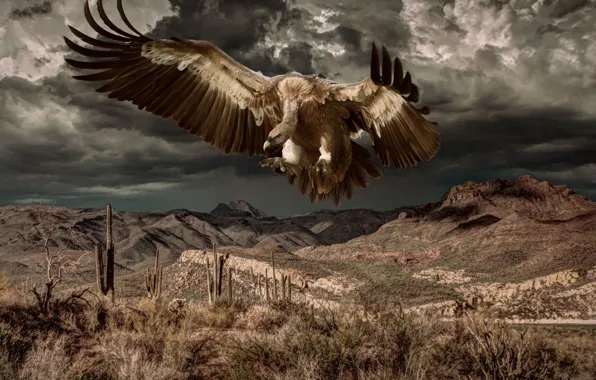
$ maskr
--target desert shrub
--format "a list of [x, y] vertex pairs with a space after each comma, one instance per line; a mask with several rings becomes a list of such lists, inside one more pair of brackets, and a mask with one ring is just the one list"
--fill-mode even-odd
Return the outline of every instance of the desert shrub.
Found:
[[104, 379], [340, 379], [380, 380], [389, 379], [469, 380], [492, 379], [569, 379], [586, 380], [596, 378], [596, 348], [594, 335], [565, 332], [567, 340], [543, 329], [535, 328], [541, 335], [529, 329], [471, 319], [450, 322], [408, 313], [397, 307], [360, 313], [349, 307], [327, 309], [280, 301], [249, 307], [239, 301], [229, 306], [223, 301], [211, 306], [195, 302], [184, 302], [173, 308], [166, 300], [120, 299], [114, 305], [101, 300], [72, 304], [49, 316], [41, 314], [32, 302], [0, 303], [0, 379], [25, 378]]
[[126, 331], [111, 331], [100, 335], [95, 343], [87, 348], [76, 363], [77, 369], [81, 377], [91, 379], [99, 378], [116, 379], [146, 379], [153, 378], [158, 379], [173, 378], [172, 374], [174, 370], [170, 368], [164, 368], [160, 365], [163, 357], [164, 339], [163, 335], [152, 336], [148, 334]]
[[236, 301], [230, 306], [225, 300], [218, 300], [212, 305], [206, 305], [196, 304], [189, 307], [186, 318], [185, 324], [203, 328], [207, 327], [217, 329], [228, 329], [233, 327], [238, 319], [248, 310], [246, 305], [240, 301]]
[[332, 379], [355, 378], [364, 374], [382, 371], [391, 378], [407, 374], [415, 367], [416, 359], [420, 352], [415, 349], [422, 344], [422, 335], [417, 332], [415, 320], [400, 312], [393, 312], [382, 315], [378, 318], [366, 320], [329, 311], [317, 312], [314, 317], [310, 312], [300, 312], [290, 316], [287, 323], [282, 326], [273, 334], [258, 334], [252, 333], [232, 338], [227, 346], [225, 355], [229, 365], [226, 376], [233, 379], [307, 378], [294, 375], [305, 374], [310, 379]]
[[50, 333], [45, 337], [37, 340], [34, 346], [27, 354], [20, 373], [20, 378], [30, 380], [65, 380], [78, 378], [76, 373], [71, 364], [72, 358], [69, 354], [68, 349], [70, 342], [67, 336]]
[[279, 328], [287, 322], [288, 314], [278, 310], [275, 310], [267, 306], [257, 305], [257, 306], [250, 308], [247, 312], [243, 314], [236, 320], [234, 325], [235, 327], [251, 331], [270, 333]]
[[466, 343], [466, 352], [474, 359], [471, 373], [489, 380], [522, 379], [535, 380], [560, 378], [559, 374], [568, 372], [573, 366], [570, 362], [560, 357], [557, 348], [536, 337], [527, 335], [527, 330], [518, 331], [502, 322], [492, 322], [471, 320], [467, 329], [472, 339]]
[[187, 331], [182, 331], [178, 334], [170, 337], [166, 340], [164, 350], [164, 361], [178, 372], [184, 374], [183, 378], [190, 379], [195, 379], [206, 378], [204, 374], [206, 370], [205, 366], [216, 354], [216, 335], [211, 332], [208, 332], [203, 334], [191, 333]]
[[9, 288], [10, 287], [10, 283], [8, 279], [5, 275], [4, 273], [0, 272], [0, 292], [5, 290]]
[[25, 335], [23, 335], [21, 329], [2, 322], [0, 322], [0, 379], [9, 379], [18, 377], [18, 372], [28, 352], [33, 345], [33, 341]]
[[[512, 379], [529, 379], [537, 380], [574, 378], [578, 373], [576, 362], [557, 345], [546, 341], [539, 336], [529, 333], [528, 328], [515, 328], [505, 323], [467, 317], [467, 319], [454, 324], [450, 337], [439, 342], [432, 346], [432, 357], [444, 379], [457, 379], [462, 378], [496, 380]], [[435, 376], [439, 376], [439, 372], [435, 371]]]

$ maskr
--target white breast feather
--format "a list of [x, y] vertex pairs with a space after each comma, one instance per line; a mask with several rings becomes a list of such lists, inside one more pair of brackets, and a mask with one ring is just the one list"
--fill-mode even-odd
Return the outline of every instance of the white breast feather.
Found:
[[283, 146], [282, 152], [282, 156], [288, 163], [293, 164], [298, 164], [302, 153], [302, 148], [296, 144], [290, 139], [288, 139]]
[[318, 161], [326, 161], [328, 164], [331, 160], [331, 153], [327, 150], [327, 146], [326, 142], [324, 138], [321, 138], [321, 145], [319, 149], [320, 155]]

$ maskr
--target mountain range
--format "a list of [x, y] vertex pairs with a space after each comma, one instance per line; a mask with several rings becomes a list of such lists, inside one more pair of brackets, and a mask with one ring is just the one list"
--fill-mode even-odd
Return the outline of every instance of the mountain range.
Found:
[[[466, 182], [447, 191], [438, 202], [415, 207], [403, 207], [388, 211], [362, 209], [340, 210], [324, 210], [286, 218], [271, 217], [242, 200], [217, 205], [210, 213], [181, 210], [141, 212], [113, 211], [113, 232], [117, 265], [133, 269], [153, 258], [155, 250], [159, 249], [166, 264], [174, 262], [185, 249], [211, 249], [213, 244], [259, 249], [270, 245], [311, 260], [337, 259], [344, 260], [375, 260], [392, 262], [402, 267], [419, 267], [433, 264], [489, 273], [495, 277], [526, 278], [570, 267], [596, 266], [596, 203], [575, 193], [568, 186], [555, 186], [524, 175], [515, 181], [496, 179], [481, 183]], [[8, 206], [0, 208], [0, 265], [7, 270], [22, 263], [31, 245], [30, 233], [35, 226], [39, 227], [40, 214], [45, 224], [57, 228], [51, 244], [62, 247], [68, 240], [70, 230], [79, 238], [72, 248], [91, 251], [94, 245], [104, 243], [105, 209], [74, 209], [46, 206]]]

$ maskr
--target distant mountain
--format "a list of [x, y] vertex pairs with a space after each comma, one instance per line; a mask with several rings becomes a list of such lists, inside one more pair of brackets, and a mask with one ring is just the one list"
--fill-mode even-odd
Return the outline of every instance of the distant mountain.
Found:
[[575, 193], [568, 186], [554, 186], [547, 182], [540, 182], [528, 176], [524, 176], [515, 181], [497, 179], [481, 183], [468, 182], [454, 187], [444, 194], [439, 202], [411, 209], [398, 218], [393, 218], [374, 231], [339, 245], [310, 247], [299, 250], [296, 254], [309, 258], [330, 258], [382, 260], [394, 262], [402, 266], [423, 266], [430, 265], [464, 269], [512, 279], [543, 275], [564, 269], [596, 266], [596, 203]]
[[516, 181], [497, 179], [481, 183], [468, 182], [454, 187], [444, 194], [439, 203], [435, 204], [431, 212], [427, 214], [427, 219], [440, 219], [450, 216], [457, 218], [466, 218], [477, 214], [490, 213], [500, 217], [504, 217], [516, 213], [538, 220], [569, 219], [584, 213], [596, 210], [596, 203], [575, 193], [571, 188], [563, 185], [555, 186], [545, 181], [540, 182], [529, 176], [522, 176]]
[[[515, 181], [497, 179], [481, 183], [466, 182], [447, 191], [438, 202], [416, 207], [401, 208], [384, 212], [363, 209], [341, 210], [324, 210], [282, 219], [269, 216], [242, 200], [217, 205], [209, 214], [183, 210], [140, 212], [113, 211], [113, 231], [118, 264], [133, 266], [153, 257], [155, 249], [159, 248], [166, 263], [174, 261], [186, 249], [210, 249], [215, 241], [221, 246], [255, 247], [278, 246], [287, 251], [315, 259], [330, 257], [385, 259], [407, 266], [428, 263], [473, 267], [481, 271], [508, 271], [556, 269], [569, 262], [579, 265], [590, 260], [596, 265], [596, 203], [578, 195], [566, 186], [556, 186], [525, 176]], [[92, 250], [94, 245], [104, 243], [105, 209], [73, 209], [42, 206], [41, 210], [46, 214], [46, 225], [57, 227], [57, 234], [52, 244], [59, 246], [65, 243], [68, 229], [76, 230], [81, 237], [78, 249]], [[9, 206], [0, 208], [0, 260], [24, 254], [29, 245], [28, 232], [37, 222], [34, 206]]]
[[250, 216], [256, 218], [264, 218], [268, 216], [265, 213], [255, 208], [247, 202], [242, 200], [237, 200], [233, 201], [230, 201], [226, 203], [221, 203], [216, 206], [210, 213], [211, 215], [216, 216], [224, 215], [229, 216]]

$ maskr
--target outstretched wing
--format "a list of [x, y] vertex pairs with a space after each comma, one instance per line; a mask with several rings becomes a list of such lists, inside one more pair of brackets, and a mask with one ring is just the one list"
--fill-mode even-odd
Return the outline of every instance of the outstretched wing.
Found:
[[131, 102], [143, 109], [165, 118], [173, 117], [180, 127], [227, 153], [245, 152], [249, 155], [264, 155], [262, 146], [269, 132], [281, 119], [279, 101], [269, 78], [247, 68], [207, 41], [193, 41], [174, 38], [167, 40], [154, 40], [143, 35], [134, 28], [124, 14], [121, 0], [116, 4], [122, 20], [133, 33], [126, 32], [112, 23], [106, 15], [102, 2], [98, 0], [97, 7], [101, 19], [111, 31], [102, 28], [93, 18], [87, 0], [84, 6], [85, 16], [90, 26], [101, 36], [105, 38], [100, 40], [86, 35], [69, 25], [70, 31], [84, 42], [101, 49], [83, 48], [65, 37], [65, 42], [73, 51], [95, 59], [87, 62], [65, 59], [74, 68], [104, 70], [93, 74], [73, 76], [77, 79], [88, 81], [110, 81], [95, 91], [109, 93], [108, 97]]
[[387, 49], [382, 46], [382, 66], [380, 62], [377, 48], [374, 42], [372, 46], [371, 69], [370, 77], [358, 82], [347, 84], [331, 84], [330, 99], [343, 102], [350, 111], [349, 122], [351, 128], [365, 130], [371, 137], [375, 152], [381, 159], [384, 166], [388, 167], [391, 159], [397, 167], [404, 168], [414, 166], [419, 162], [433, 158], [439, 149], [440, 145], [439, 133], [432, 127], [434, 123], [427, 121], [423, 115], [429, 114], [430, 110], [426, 107], [418, 109], [413, 106], [419, 99], [419, 88], [412, 82], [410, 73], [407, 71], [404, 78], [402, 65], [399, 59], [395, 58], [393, 66]]

